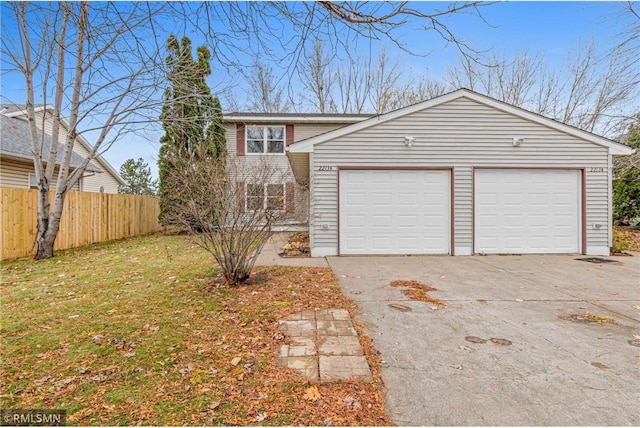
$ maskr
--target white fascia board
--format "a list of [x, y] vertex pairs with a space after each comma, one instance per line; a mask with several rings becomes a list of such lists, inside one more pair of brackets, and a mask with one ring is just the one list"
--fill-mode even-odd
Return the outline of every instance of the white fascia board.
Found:
[[[8, 113], [3, 114], [8, 117], [16, 117], [25, 116], [27, 115], [27, 111], [26, 109], [24, 110], [19, 110], [14, 112]], [[42, 105], [34, 108], [34, 112], [38, 112], [51, 109], [55, 108], [51, 105]]]
[[302, 115], [298, 116], [281, 115], [275, 114], [273, 115], [256, 117], [251, 115], [227, 115], [223, 116], [223, 122], [229, 122], [234, 123], [238, 122], [243, 123], [291, 123], [295, 124], [302, 123], [326, 123], [349, 124], [356, 123], [367, 119], [367, 117], [358, 117], [339, 115], [307, 116]]
[[365, 129], [377, 124], [382, 123], [464, 97], [477, 102], [505, 112], [579, 138], [608, 148], [610, 153], [614, 155], [629, 155], [633, 153], [633, 149], [605, 138], [545, 117], [474, 92], [466, 89], [460, 89], [453, 92], [403, 108], [372, 118], [292, 144], [287, 149], [292, 152], [312, 152], [315, 145]]

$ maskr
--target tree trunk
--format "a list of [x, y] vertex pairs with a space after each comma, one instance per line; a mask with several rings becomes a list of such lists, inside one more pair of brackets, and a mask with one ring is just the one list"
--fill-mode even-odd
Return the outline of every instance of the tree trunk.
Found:
[[37, 242], [37, 251], [34, 257], [35, 260], [41, 260], [54, 257], [53, 249], [56, 236], [53, 234], [47, 233], [40, 237]]
[[66, 193], [60, 194], [56, 194], [54, 203], [50, 212], [50, 206], [48, 198], [48, 191], [40, 188], [38, 200], [38, 218], [37, 222], [38, 226], [37, 245], [36, 255], [34, 257], [35, 260], [43, 260], [54, 256], [54, 245], [59, 229], [62, 210]]

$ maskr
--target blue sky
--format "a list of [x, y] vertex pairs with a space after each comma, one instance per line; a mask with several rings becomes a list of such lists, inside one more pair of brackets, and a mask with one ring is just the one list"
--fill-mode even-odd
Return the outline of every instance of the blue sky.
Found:
[[[490, 26], [475, 17], [467, 15], [456, 15], [446, 21], [454, 33], [469, 42], [477, 49], [509, 58], [525, 51], [533, 55], [538, 53], [544, 56], [548, 67], [560, 71], [566, 67], [566, 61], [570, 51], [580, 46], [586, 47], [595, 38], [599, 51], [605, 51], [619, 41], [619, 34], [632, 19], [621, 14], [624, 5], [620, 2], [512, 2], [492, 4], [481, 8], [482, 14]], [[447, 46], [437, 34], [418, 29], [415, 24], [409, 23], [401, 32], [401, 39], [412, 50], [429, 54], [425, 56], [411, 56], [395, 49], [392, 44], [385, 42], [390, 57], [398, 63], [400, 70], [407, 70], [417, 77], [424, 74], [431, 78], [438, 78], [443, 76], [447, 68], [458, 64], [458, 54], [454, 46]], [[144, 136], [127, 137], [113, 145], [104, 156], [117, 170], [126, 159], [143, 157], [155, 172], [161, 131], [150, 131]], [[2, 72], [2, 102], [25, 102], [24, 83], [14, 75]], [[231, 84], [236, 85], [242, 82], [236, 76], [225, 76], [218, 73], [210, 78], [210, 86], [215, 89]], [[369, 52], [368, 41], [359, 43], [359, 52]], [[443, 4], [415, 4], [415, 7], [431, 7]], [[237, 86], [234, 92], [242, 97], [243, 87]], [[373, 44], [370, 51], [376, 52], [379, 46]], [[191, 36], [191, 32], [187, 29], [184, 34]], [[193, 44], [197, 46], [197, 38]]]

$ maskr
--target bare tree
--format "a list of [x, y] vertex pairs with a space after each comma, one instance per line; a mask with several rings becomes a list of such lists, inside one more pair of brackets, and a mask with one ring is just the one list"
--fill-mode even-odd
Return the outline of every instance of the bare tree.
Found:
[[377, 63], [375, 67], [375, 72], [373, 78], [373, 84], [370, 96], [373, 107], [376, 114], [382, 114], [389, 110], [389, 103], [392, 91], [398, 86], [398, 81], [402, 73], [399, 71], [397, 62], [390, 63], [387, 52], [385, 47], [378, 52]]
[[313, 46], [311, 52], [306, 55], [300, 69], [299, 77], [303, 87], [306, 91], [302, 96], [303, 100], [309, 102], [314, 105], [319, 113], [324, 113], [335, 110], [336, 105], [332, 95], [335, 74], [333, 65], [331, 63], [332, 57], [327, 54], [324, 47], [326, 45], [319, 39], [314, 39]]
[[335, 73], [335, 86], [337, 91], [337, 95], [334, 99], [333, 104], [336, 111], [343, 113], [363, 113], [370, 111], [368, 107], [367, 103], [370, 98], [373, 77], [370, 71], [371, 67], [370, 61], [364, 60], [350, 59], [345, 67], [338, 69]]
[[406, 83], [397, 85], [390, 90], [386, 101], [386, 111], [391, 111], [424, 101], [444, 94], [449, 90], [448, 86], [443, 81], [437, 80], [430, 80], [424, 76], [416, 81], [411, 77]]
[[287, 112], [291, 105], [286, 101], [284, 94], [284, 89], [276, 79], [270, 66], [257, 62], [254, 65], [254, 72], [249, 81], [249, 108], [251, 111], [268, 113]]
[[[26, 83], [26, 113], [29, 122], [35, 174], [38, 183], [37, 250], [35, 259], [53, 257], [53, 246], [59, 229], [62, 210], [66, 195], [83, 175], [90, 161], [106, 149], [122, 134], [132, 129], [131, 125], [147, 122], [150, 118], [145, 115], [154, 99], [158, 74], [154, 70], [158, 51], [152, 44], [143, 43], [150, 15], [161, 12], [161, 7], [155, 10], [147, 3], [131, 4], [124, 8], [117, 8], [111, 4], [101, 4], [95, 7], [86, 2], [76, 3], [38, 3], [30, 2], [3, 4], [3, 28], [13, 14], [17, 31], [3, 30], [2, 47], [3, 65], [22, 74]], [[97, 133], [93, 147], [81, 165], [71, 170], [70, 162], [77, 136], [87, 132]], [[45, 151], [42, 144], [45, 124], [50, 120], [52, 125], [50, 149]], [[36, 110], [36, 100], [52, 106], [42, 113]], [[57, 165], [57, 182], [54, 189], [51, 185]], [[56, 163], [59, 147], [62, 152], [61, 161]], [[53, 203], [49, 202], [49, 190], [53, 190]]]
[[286, 193], [285, 172], [267, 158], [256, 159], [249, 165], [232, 158], [225, 162], [205, 163], [196, 158], [188, 159], [183, 158], [175, 161], [186, 162], [178, 182], [181, 188], [176, 190], [186, 195], [184, 202], [175, 213], [174, 221], [190, 231], [194, 242], [211, 254], [221, 269], [227, 284], [234, 286], [248, 279], [262, 248], [274, 232], [273, 227], [292, 216], [292, 204]]
[[610, 17], [613, 25], [619, 26], [619, 18], [629, 19], [629, 24], [625, 27], [621, 28], [617, 44], [610, 49], [609, 54], [614, 62], [619, 66], [620, 72], [629, 74], [628, 78], [630, 85], [636, 85], [640, 84], [640, 53], [640, 6], [637, 2], [627, 1], [621, 3], [621, 8], [620, 12]]
[[530, 56], [525, 53], [512, 60], [493, 58], [493, 66], [489, 67], [463, 58], [460, 67], [448, 69], [448, 79], [450, 87], [465, 87], [517, 106], [522, 107], [588, 131], [614, 136], [628, 126], [634, 111], [628, 111], [629, 103], [638, 97], [638, 84], [633, 84], [630, 80], [630, 75], [619, 68], [619, 63], [612, 61], [610, 57], [600, 57], [596, 55], [595, 44], [591, 44], [586, 50], [579, 47], [570, 54], [565, 74], [548, 70], [541, 56]]
[[526, 52], [511, 60], [494, 56], [488, 61], [492, 66], [485, 66], [462, 57], [460, 67], [449, 68], [448, 73], [449, 85], [454, 88], [465, 87], [511, 104], [521, 106], [530, 102], [532, 88], [536, 85], [542, 65], [542, 59], [538, 56], [530, 57]]
[[[416, 3], [372, 2], [351, 3], [317, 2], [139, 2], [61, 2], [48, 3], [28, 2], [2, 2], [2, 56], [3, 72], [18, 72], [26, 83], [26, 108], [30, 126], [35, 172], [39, 191], [36, 259], [51, 257], [59, 228], [62, 209], [67, 193], [82, 176], [88, 164], [126, 133], [139, 131], [143, 125], [157, 120], [161, 104], [164, 72], [161, 47], [167, 34], [198, 32], [211, 49], [215, 69], [231, 75], [250, 69], [255, 58], [268, 59], [267, 64], [279, 64], [289, 79], [294, 75], [306, 46], [317, 37], [334, 41], [332, 55], [338, 52], [349, 56], [358, 40], [385, 39], [406, 50], [399, 33], [407, 22], [421, 23], [423, 28], [438, 32], [445, 41], [454, 43], [463, 54], [474, 57], [478, 53], [448, 30], [447, 20], [463, 11], [478, 14], [482, 2], [454, 3], [443, 9]], [[72, 170], [69, 165], [76, 139], [81, 134], [92, 135], [93, 148], [80, 166]], [[257, 100], [263, 111], [285, 111], [288, 103], [271, 92], [270, 99], [263, 99], [266, 90], [259, 88]], [[43, 153], [42, 144], [46, 119], [51, 121], [52, 144], [47, 153]], [[51, 186], [60, 142], [63, 151], [55, 188]], [[52, 104], [50, 117], [37, 114], [36, 104]], [[263, 83], [269, 81], [270, 68], [262, 68]], [[48, 193], [54, 191], [53, 203], [49, 204]], [[287, 82], [282, 76], [277, 81]]]

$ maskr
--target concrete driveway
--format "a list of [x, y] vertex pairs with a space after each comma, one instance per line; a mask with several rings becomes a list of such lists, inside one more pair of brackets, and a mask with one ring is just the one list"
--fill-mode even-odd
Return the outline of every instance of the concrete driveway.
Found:
[[[340, 281], [344, 293], [359, 304], [360, 312], [356, 320], [364, 324], [383, 362], [382, 376], [387, 389], [387, 413], [397, 425], [640, 425], [640, 334], [640, 253], [635, 257], [607, 257], [618, 262], [607, 264], [593, 264], [575, 260], [578, 256], [368, 257], [332, 257], [327, 260]], [[399, 288], [388, 285], [392, 280], [416, 280], [439, 289], [428, 294], [447, 303], [445, 308], [434, 310], [432, 304], [409, 300]], [[616, 323], [578, 322], [559, 318], [587, 313], [614, 319]], [[466, 340], [467, 335], [485, 339], [487, 343], [473, 343]], [[490, 338], [511, 340], [511, 345], [496, 345]], [[412, 309], [403, 313], [389, 304], [400, 304]]]

